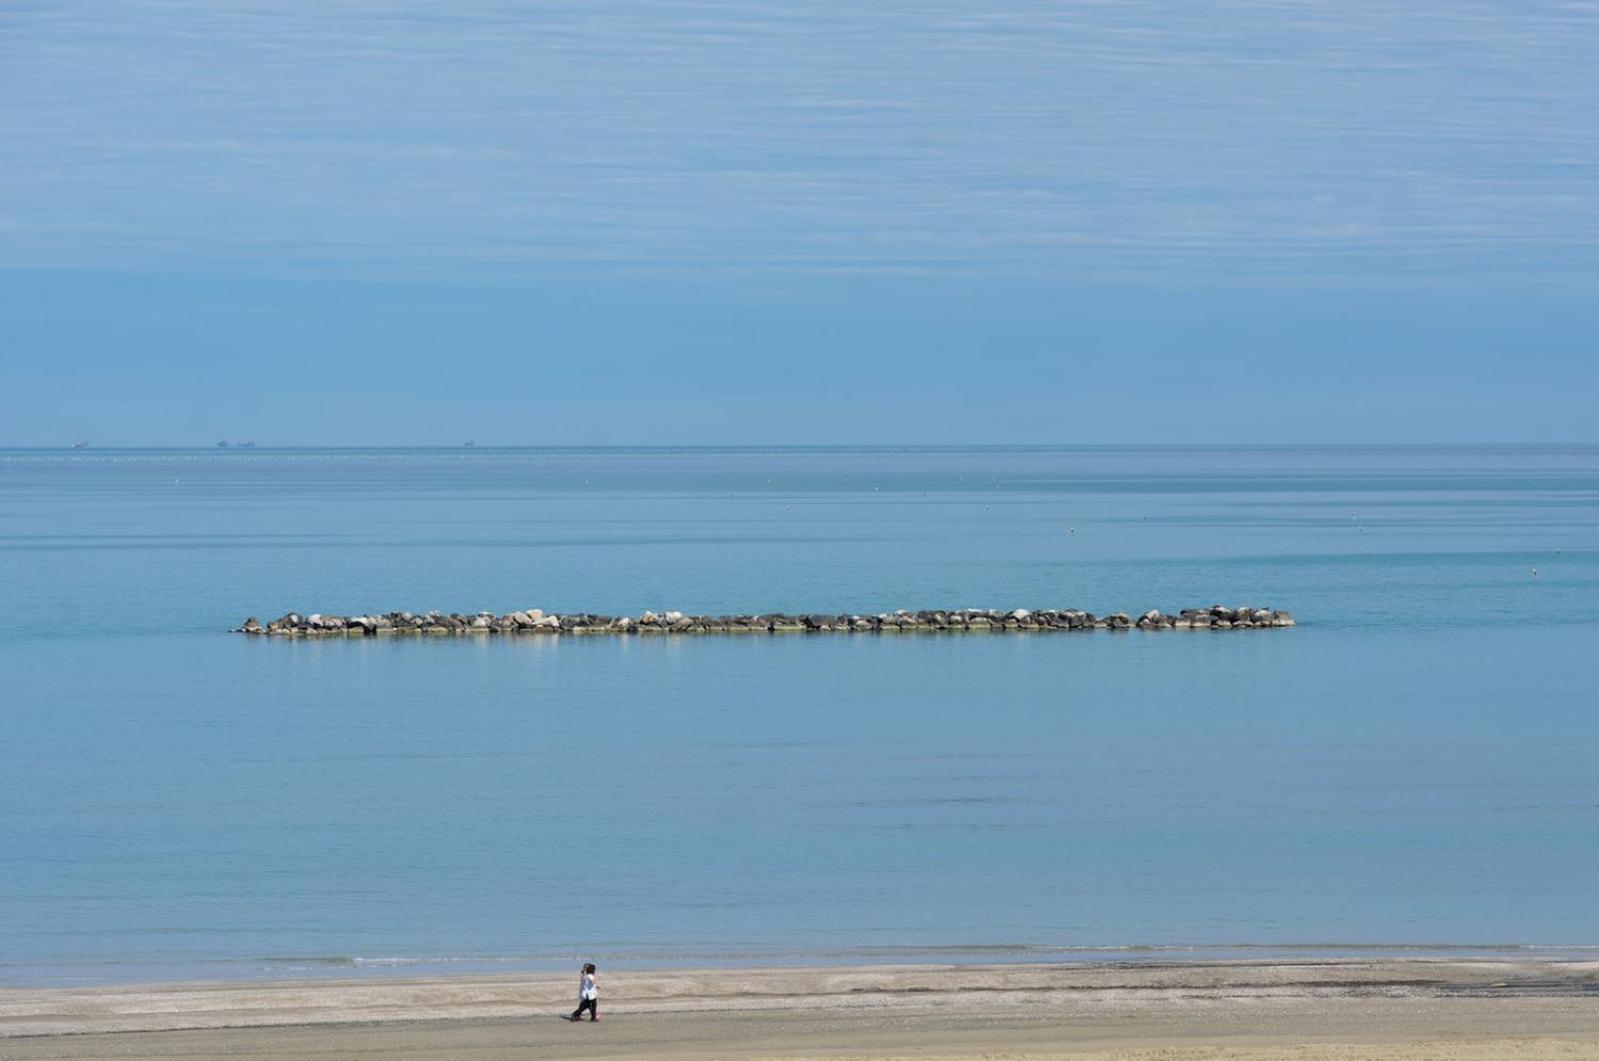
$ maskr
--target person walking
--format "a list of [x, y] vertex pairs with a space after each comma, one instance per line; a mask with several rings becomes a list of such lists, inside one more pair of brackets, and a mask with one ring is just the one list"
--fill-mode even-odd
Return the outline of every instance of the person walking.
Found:
[[585, 1010], [589, 1011], [591, 1023], [598, 1020], [598, 991], [596, 966], [592, 963], [586, 963], [582, 968], [579, 987], [579, 1004], [576, 1010], [571, 1014], [569, 1019], [574, 1022], [580, 1021]]

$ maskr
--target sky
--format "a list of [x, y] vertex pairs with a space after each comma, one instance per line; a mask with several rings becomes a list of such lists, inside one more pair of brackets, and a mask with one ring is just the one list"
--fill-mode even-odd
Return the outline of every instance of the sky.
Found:
[[1599, 1], [1240, 0], [624, 2], [165, 0], [8, 0], [0, 6], [0, 446], [202, 445], [249, 438], [261, 445], [1075, 443], [1599, 441], [1599, 61]]

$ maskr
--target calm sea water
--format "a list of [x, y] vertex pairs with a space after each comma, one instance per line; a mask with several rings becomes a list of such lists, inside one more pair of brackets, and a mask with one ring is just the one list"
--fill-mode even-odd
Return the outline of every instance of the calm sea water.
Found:
[[[1596, 947], [1599, 934], [1599, 447], [1570, 448], [231, 451], [0, 452], [0, 983], [534, 967], [592, 957], [611, 962], [1017, 959], [1286, 949]], [[227, 635], [242, 618], [300, 610], [873, 611], [934, 606], [1166, 609], [1222, 602], [1291, 608], [1298, 629], [1234, 633], [284, 642]]]

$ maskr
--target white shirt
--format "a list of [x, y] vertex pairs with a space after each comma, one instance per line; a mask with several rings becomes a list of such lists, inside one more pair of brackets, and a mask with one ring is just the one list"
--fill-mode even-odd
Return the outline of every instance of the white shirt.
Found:
[[597, 987], [594, 975], [586, 973], [581, 978], [580, 1000], [586, 1000], [597, 999]]

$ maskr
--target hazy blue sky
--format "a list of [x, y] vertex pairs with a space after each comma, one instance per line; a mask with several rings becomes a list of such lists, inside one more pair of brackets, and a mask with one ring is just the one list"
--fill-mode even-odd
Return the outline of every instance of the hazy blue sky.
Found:
[[604, 442], [1594, 440], [1599, 373], [1599, 2], [1507, 2], [848, 2], [512, 3], [10, 0], [0, 5], [0, 444], [166, 443]]

